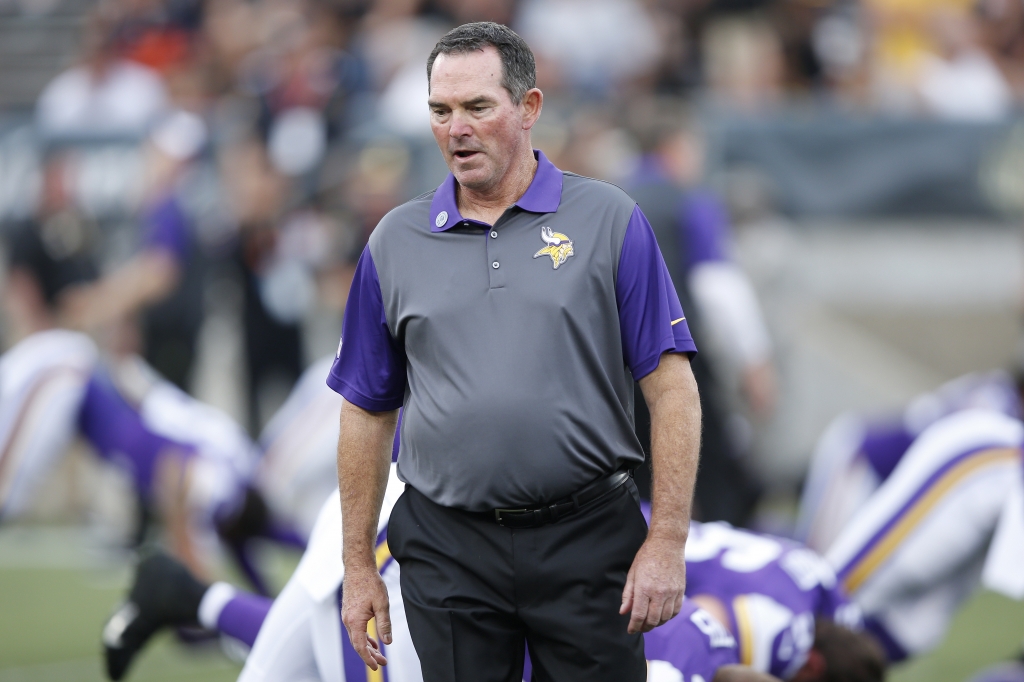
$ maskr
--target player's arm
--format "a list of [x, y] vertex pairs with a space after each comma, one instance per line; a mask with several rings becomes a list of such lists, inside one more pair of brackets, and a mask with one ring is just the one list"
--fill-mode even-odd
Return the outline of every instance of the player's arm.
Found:
[[209, 579], [208, 571], [202, 561], [191, 531], [188, 500], [193, 472], [190, 459], [173, 452], [166, 452], [159, 458], [155, 478], [157, 506], [160, 517], [164, 524], [172, 554], [180, 560], [196, 575], [204, 579]]
[[168, 296], [179, 283], [181, 275], [181, 263], [168, 249], [150, 248], [139, 253], [118, 269], [92, 285], [81, 288], [66, 299], [65, 310], [66, 320], [71, 326], [82, 329], [94, 329], [131, 314], [149, 305], [159, 302]]
[[342, 618], [354, 648], [373, 671], [386, 662], [377, 645], [367, 634], [367, 623], [375, 617], [377, 631], [384, 644], [392, 642], [387, 590], [377, 568], [375, 554], [377, 526], [388, 478], [392, 447], [399, 410], [376, 412], [366, 410], [345, 400], [342, 407], [337, 461], [342, 510], [344, 579]]

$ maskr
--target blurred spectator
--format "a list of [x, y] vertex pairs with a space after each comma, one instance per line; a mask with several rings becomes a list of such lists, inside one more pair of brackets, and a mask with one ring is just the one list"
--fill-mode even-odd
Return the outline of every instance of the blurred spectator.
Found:
[[976, 6], [976, 15], [981, 41], [998, 64], [1009, 83], [1018, 102], [1024, 100], [1024, 4], [1018, 0], [980, 0]]
[[381, 2], [365, 20], [364, 30], [357, 43], [357, 48], [365, 57], [374, 86], [379, 93], [377, 104], [378, 121], [388, 131], [402, 135], [413, 136], [429, 134], [428, 110], [426, 106], [427, 86], [425, 67], [426, 59], [434, 45], [449, 27], [444, 18], [416, 14], [415, 3]]
[[515, 28], [532, 47], [538, 62], [539, 87], [567, 88], [602, 97], [610, 95], [619, 87], [652, 71], [659, 63], [662, 49], [661, 36], [644, 4], [631, 0], [523, 0], [515, 22]]
[[143, 354], [149, 363], [170, 381], [183, 388], [188, 386], [198, 332], [202, 321], [203, 278], [196, 219], [187, 206], [188, 180], [209, 141], [207, 126], [201, 115], [208, 103], [207, 84], [199, 67], [191, 61], [179, 63], [167, 72], [169, 94], [177, 108], [168, 110], [155, 124], [142, 146], [145, 172], [144, 195], [133, 221], [137, 227], [131, 255], [119, 262], [92, 286], [79, 289], [69, 300], [69, 320], [75, 327], [97, 330], [128, 319], [139, 325], [141, 347], [124, 349]]
[[942, 118], [979, 121], [998, 120], [1007, 115], [1012, 104], [1012, 97], [1009, 85], [992, 59], [979, 45], [976, 28], [972, 17], [964, 10], [941, 8], [932, 15], [931, 23], [935, 52], [924, 56], [918, 86], [925, 110]]
[[863, 14], [863, 9], [859, 3], [847, 1], [835, 5], [822, 15], [813, 27], [810, 36], [811, 46], [821, 70], [821, 84], [839, 99], [854, 104], [864, 105], [866, 96], [868, 37]]
[[[647, 102], [633, 108], [633, 120], [645, 154], [627, 188], [649, 219], [687, 315], [691, 331], [703, 351], [726, 348], [741, 365], [745, 394], [753, 411], [763, 417], [771, 412], [776, 397], [770, 342], [752, 287], [743, 272], [727, 258], [726, 246], [728, 225], [724, 206], [714, 193], [701, 186], [703, 161], [700, 142], [678, 106], [660, 102]], [[693, 369], [701, 391], [703, 418], [702, 467], [698, 479], [696, 499], [702, 518], [744, 523], [756, 500], [756, 491], [739, 458], [736, 445], [728, 432], [728, 413], [722, 381], [708, 364], [709, 353], [703, 352], [693, 359]]]
[[37, 119], [41, 132], [47, 136], [144, 136], [167, 107], [167, 95], [163, 82], [155, 71], [123, 57], [118, 37], [109, 22], [97, 19], [90, 23], [82, 62], [56, 77], [41, 93], [37, 108]]
[[94, 258], [96, 234], [95, 227], [74, 205], [68, 186], [67, 158], [56, 153], [45, 160], [41, 196], [35, 216], [12, 229], [8, 245], [8, 273], [3, 289], [5, 306], [12, 332], [8, 341], [15, 342], [33, 333], [64, 324], [67, 319], [67, 296], [95, 279], [98, 273]]
[[925, 59], [936, 52], [933, 41], [932, 18], [941, 7], [964, 9], [971, 7], [972, 0], [864, 0], [867, 21], [872, 33], [872, 50], [869, 56], [874, 104], [883, 111], [911, 114], [919, 107], [917, 87]]
[[702, 38], [702, 49], [706, 81], [715, 102], [733, 108], [749, 111], [756, 111], [779, 103], [783, 93], [784, 63], [780, 39], [769, 22], [756, 16], [743, 15], [719, 19], [709, 24]]
[[225, 150], [221, 156], [221, 172], [225, 181], [238, 231], [238, 239], [234, 259], [240, 270], [243, 283], [243, 318], [248, 390], [250, 432], [257, 433], [273, 411], [275, 397], [283, 398], [303, 369], [301, 328], [300, 322], [309, 304], [310, 283], [304, 272], [281, 253], [281, 228], [286, 216], [288, 185], [284, 177], [275, 169], [262, 144], [250, 139]]

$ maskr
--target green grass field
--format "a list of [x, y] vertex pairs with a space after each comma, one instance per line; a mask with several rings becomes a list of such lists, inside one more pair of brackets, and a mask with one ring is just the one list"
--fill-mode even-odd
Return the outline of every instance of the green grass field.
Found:
[[[100, 632], [105, 620], [124, 597], [133, 573], [126, 557], [100, 553], [82, 532], [74, 529], [13, 527], [0, 530], [0, 682], [98, 682], [106, 679], [101, 655]], [[226, 682], [236, 680], [241, 666], [229, 660], [215, 641], [199, 646], [183, 646], [168, 632], [153, 640], [127, 676], [133, 682]], [[299, 560], [295, 552], [267, 550], [262, 558], [280, 588]]]
[[[99, 641], [101, 625], [123, 595], [130, 578], [130, 569], [124, 564], [80, 558], [89, 554], [80, 537], [58, 533], [11, 533], [6, 530], [0, 533], [0, 682], [97, 682], [104, 679]], [[944, 645], [933, 654], [893, 671], [892, 682], [962, 682], [973, 672], [1016, 653], [1024, 636], [1024, 605], [985, 592], [974, 598], [958, 617]], [[167, 633], [156, 640], [140, 658], [127, 679], [137, 682], [225, 682], [236, 679], [240, 665], [230, 662], [215, 644], [198, 648], [181, 646]], [[275, 575], [282, 578], [294, 564], [295, 556], [270, 555]]]

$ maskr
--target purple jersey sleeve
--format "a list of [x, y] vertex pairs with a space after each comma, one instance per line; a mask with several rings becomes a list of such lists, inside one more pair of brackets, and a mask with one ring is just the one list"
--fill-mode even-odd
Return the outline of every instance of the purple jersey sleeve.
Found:
[[686, 244], [687, 266], [691, 267], [700, 263], [726, 260], [726, 243], [729, 234], [727, 213], [722, 203], [714, 193], [706, 190], [698, 190], [689, 194], [682, 203], [683, 244]]
[[155, 249], [167, 252], [180, 262], [184, 261], [187, 257], [191, 239], [188, 219], [174, 195], [169, 195], [153, 205], [144, 215], [144, 230], [141, 247], [145, 250]]
[[896, 467], [914, 440], [915, 436], [909, 432], [902, 419], [878, 420], [869, 424], [863, 437], [860, 448], [860, 452], [878, 476], [880, 481], [885, 481]]
[[635, 379], [640, 379], [657, 368], [662, 354], [666, 352], [695, 353], [696, 347], [690, 334], [680, 302], [655, 238], [651, 225], [637, 205], [634, 210], [627, 227], [620, 256], [616, 285], [616, 294], [625, 360]]
[[350, 402], [368, 411], [390, 411], [402, 407], [406, 385], [406, 363], [404, 351], [392, 336], [387, 324], [378, 275], [368, 245], [360, 255], [344, 314], [342, 336], [337, 356], [327, 379], [328, 385]]
[[105, 370], [99, 368], [89, 380], [78, 419], [80, 431], [93, 447], [100, 458], [110, 462], [130, 475], [139, 493], [147, 498], [152, 494], [153, 479], [159, 458], [173, 453], [179, 456], [192, 456], [195, 452], [194, 447], [176, 442], [154, 433], [145, 424], [140, 413], [118, 390]]
[[683, 675], [681, 679], [689, 681], [699, 676], [708, 682], [712, 680], [720, 667], [740, 663], [736, 641], [726, 628], [689, 600], [684, 600], [680, 613], [667, 623], [645, 634], [645, 654], [651, 666], [651, 679], [668, 678], [659, 674], [658, 663], [667, 664]]
[[819, 589], [819, 599], [815, 615], [828, 619], [843, 627], [858, 631], [864, 629], [864, 617], [859, 605], [849, 599], [839, 582], [837, 580], [827, 585], [822, 585]]

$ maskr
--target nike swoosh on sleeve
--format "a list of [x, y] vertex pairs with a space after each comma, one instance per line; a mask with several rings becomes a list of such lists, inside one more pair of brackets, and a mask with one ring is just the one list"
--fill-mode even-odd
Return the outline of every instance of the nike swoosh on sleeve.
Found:
[[671, 322], [671, 326], [675, 326], [678, 323], [685, 320], [686, 319], [685, 317], [681, 317]]

